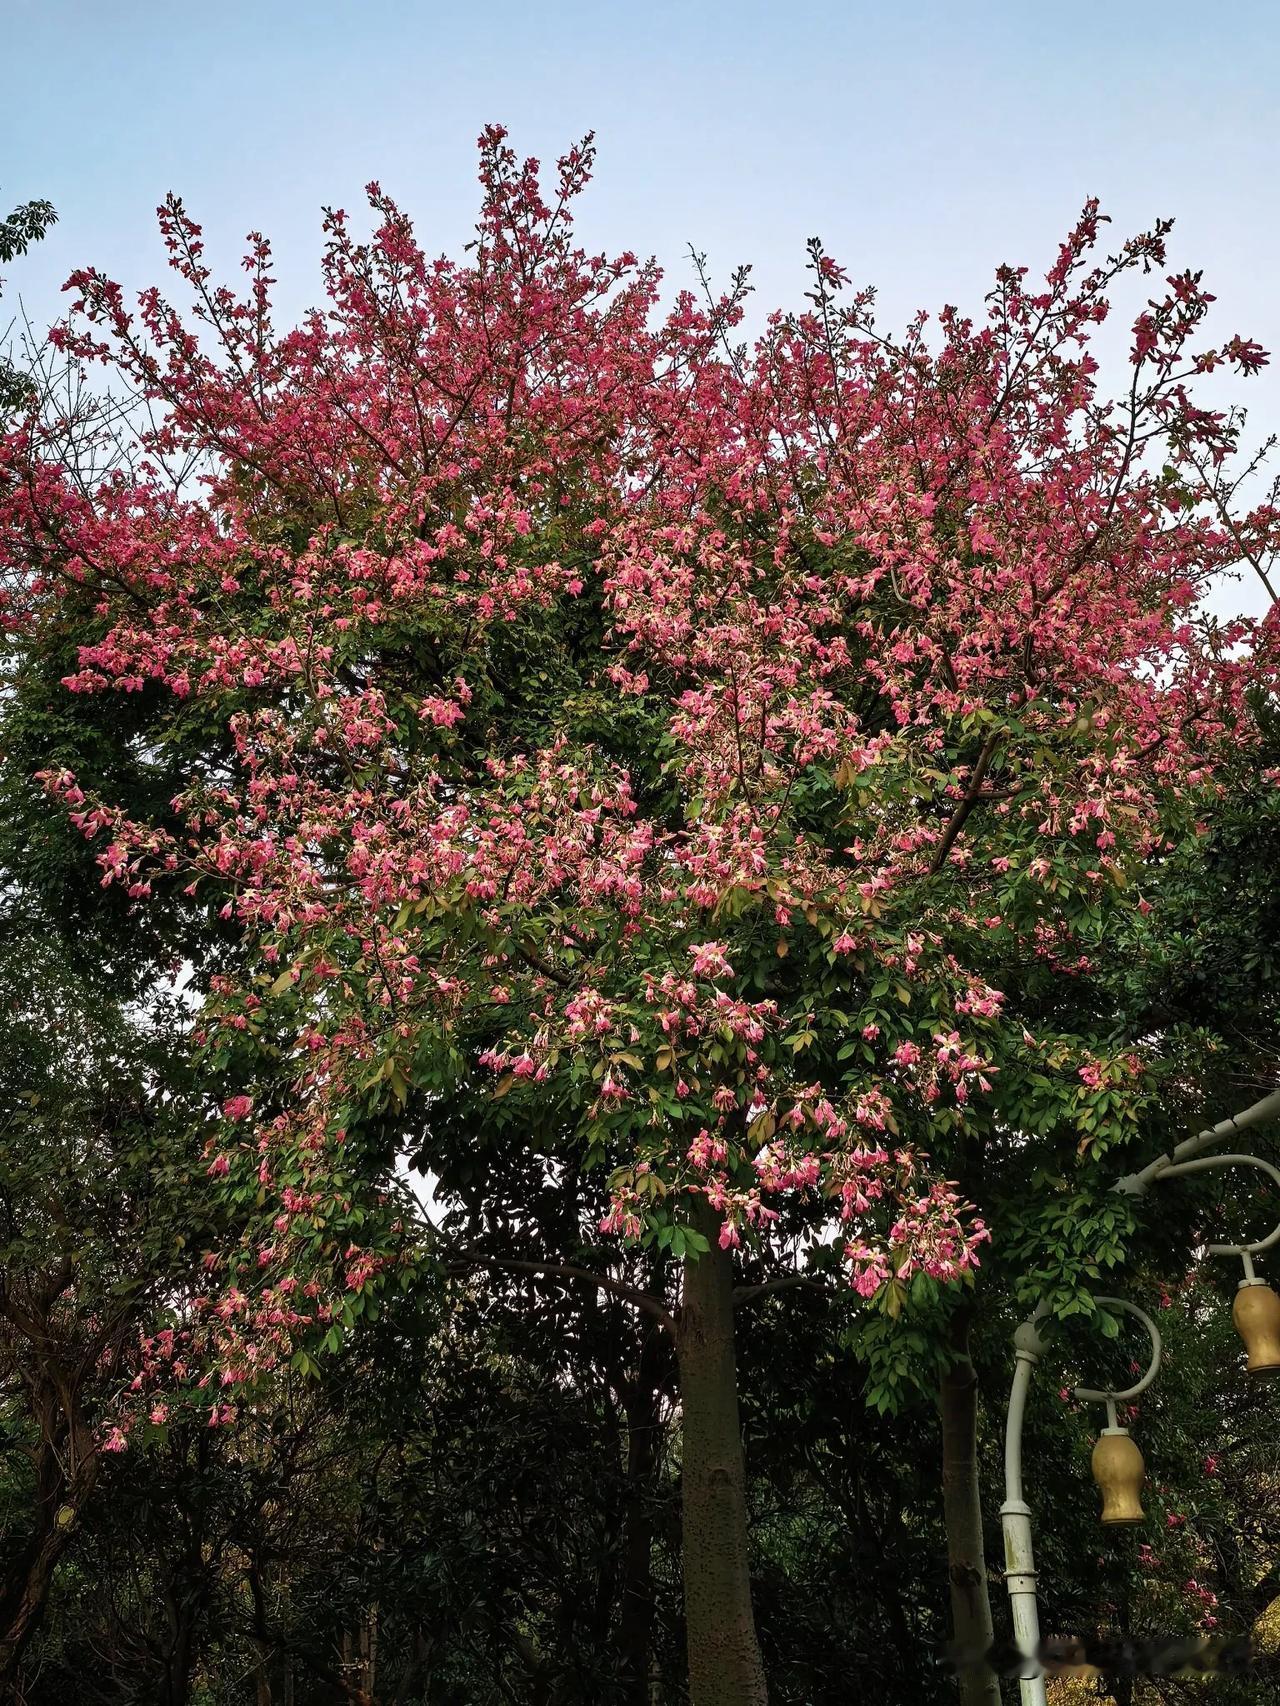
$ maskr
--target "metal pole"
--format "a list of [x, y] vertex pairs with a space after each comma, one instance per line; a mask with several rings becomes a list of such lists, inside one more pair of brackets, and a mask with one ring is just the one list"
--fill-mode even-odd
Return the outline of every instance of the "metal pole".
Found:
[[1211, 1128], [1207, 1128], [1178, 1144], [1170, 1154], [1160, 1156], [1138, 1172], [1120, 1179], [1114, 1188], [1122, 1193], [1138, 1196], [1144, 1195], [1148, 1187], [1172, 1165], [1197, 1154], [1239, 1131], [1280, 1117], [1280, 1089], [1269, 1094], [1236, 1115], [1230, 1116]]
[[1037, 1364], [1047, 1348], [1036, 1324], [1046, 1311], [1044, 1304], [1014, 1332], [1016, 1363], [1007, 1416], [1005, 1444], [1005, 1499], [1000, 1511], [1005, 1553], [1005, 1584], [1009, 1596], [1015, 1644], [1024, 1661], [1019, 1679], [1022, 1706], [1047, 1706], [1045, 1675], [1039, 1661], [1040, 1635], [1030, 1508], [1023, 1495], [1022, 1460], [1022, 1437], [1028, 1391]]
[[[1019, 1677], [1022, 1706], [1047, 1706], [1046, 1679], [1039, 1657], [1041, 1644], [1030, 1506], [1024, 1497], [1022, 1443], [1027, 1398], [1036, 1366], [1048, 1347], [1037, 1328], [1048, 1307], [1041, 1303], [1034, 1315], [1017, 1329], [1014, 1336], [1016, 1363], [1007, 1416], [1005, 1443], [1005, 1499], [1000, 1511], [1005, 1550], [1005, 1583], [1010, 1601], [1015, 1644], [1024, 1661]], [[1073, 1392], [1078, 1398], [1106, 1402], [1111, 1427], [1116, 1427], [1116, 1404], [1137, 1397], [1152, 1384], [1160, 1368], [1162, 1349], [1157, 1326], [1148, 1314], [1126, 1299], [1099, 1296], [1096, 1301], [1135, 1316], [1148, 1332], [1152, 1348], [1148, 1369], [1134, 1385], [1122, 1391], [1076, 1387]]]

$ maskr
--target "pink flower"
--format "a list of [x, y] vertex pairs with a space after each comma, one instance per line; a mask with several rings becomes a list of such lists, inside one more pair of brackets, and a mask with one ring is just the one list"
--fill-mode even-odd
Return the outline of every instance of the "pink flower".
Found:
[[427, 697], [421, 704], [419, 715], [422, 720], [429, 721], [436, 726], [446, 728], [453, 727], [465, 718], [465, 708], [454, 701], [437, 697]]
[[717, 941], [690, 945], [689, 952], [692, 957], [692, 969], [695, 976], [713, 979], [734, 976], [733, 969], [727, 960], [723, 945]]

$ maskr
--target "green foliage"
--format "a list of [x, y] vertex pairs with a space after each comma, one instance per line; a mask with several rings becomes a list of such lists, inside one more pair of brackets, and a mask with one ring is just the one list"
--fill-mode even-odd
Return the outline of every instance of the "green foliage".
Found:
[[[56, 221], [57, 215], [51, 203], [43, 200], [34, 200], [16, 207], [7, 217], [0, 219], [0, 265], [5, 265], [22, 256], [33, 243], [38, 241]], [[7, 362], [0, 358], [0, 429], [4, 428], [8, 417], [25, 403], [30, 395], [30, 386], [26, 376]], [[0, 289], [5, 281], [0, 277]]]

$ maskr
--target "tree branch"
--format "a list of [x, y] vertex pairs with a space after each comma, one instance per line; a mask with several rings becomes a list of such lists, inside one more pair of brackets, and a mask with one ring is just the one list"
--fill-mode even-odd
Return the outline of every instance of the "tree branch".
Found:
[[760, 1297], [788, 1289], [803, 1287], [833, 1298], [837, 1293], [837, 1288], [805, 1274], [793, 1274], [778, 1279], [754, 1285], [735, 1288], [734, 1294], [734, 1308], [739, 1307]]
[[538, 954], [523, 943], [513, 940], [511, 945], [518, 957], [529, 967], [565, 988], [574, 988], [577, 980]]
[[449, 1273], [462, 1273], [469, 1267], [486, 1267], [527, 1274], [572, 1280], [592, 1285], [631, 1304], [654, 1317], [674, 1338], [676, 1331], [675, 1319], [659, 1300], [650, 1294], [613, 1277], [571, 1263], [543, 1263], [470, 1252], [462, 1252], [451, 1257], [447, 1265]]
[[974, 765], [968, 788], [957, 809], [946, 827], [931, 865], [929, 875], [937, 874], [946, 862], [954, 844], [981, 795], [981, 786], [1003, 731], [997, 726], [988, 736]]

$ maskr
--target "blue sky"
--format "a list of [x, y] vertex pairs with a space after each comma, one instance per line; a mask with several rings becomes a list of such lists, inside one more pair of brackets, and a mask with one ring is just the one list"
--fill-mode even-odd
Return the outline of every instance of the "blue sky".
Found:
[[[1280, 8], [1271, 3], [1097, 0], [1050, 6], [992, 0], [766, 4], [759, 0], [442, 4], [392, 0], [113, 0], [0, 0], [0, 201], [47, 195], [62, 215], [56, 235], [10, 272], [8, 306], [19, 293], [36, 322], [59, 312], [58, 288], [72, 266], [93, 262], [133, 289], [163, 275], [153, 208], [173, 188], [204, 225], [214, 259], [234, 269], [244, 231], [262, 228], [277, 247], [281, 305], [295, 311], [316, 298], [320, 205], [360, 206], [362, 185], [373, 176], [413, 214], [429, 250], [457, 249], [475, 213], [474, 138], [487, 120], [506, 123], [519, 150], [550, 160], [587, 129], [596, 130], [601, 158], [579, 225], [589, 243], [658, 253], [677, 277], [689, 242], [708, 252], [717, 275], [751, 260], [761, 305], [794, 304], [803, 286], [804, 239], [818, 233], [858, 281], [878, 283], [887, 321], [948, 300], [976, 306], [998, 260], [1046, 262], [1086, 195], [1097, 194], [1123, 234], [1166, 212], [1177, 216], [1176, 260], [1205, 266], [1224, 334], [1238, 329], [1280, 351], [1280, 125], [1275, 94]], [[1280, 363], [1249, 392], [1258, 425], [1280, 427]]]

